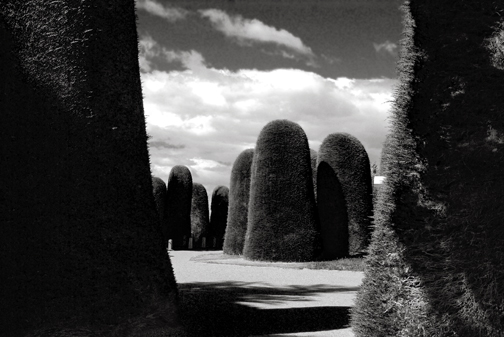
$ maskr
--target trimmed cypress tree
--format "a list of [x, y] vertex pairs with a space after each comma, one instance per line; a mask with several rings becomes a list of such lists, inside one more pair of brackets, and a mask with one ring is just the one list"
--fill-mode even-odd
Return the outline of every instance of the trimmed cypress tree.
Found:
[[254, 151], [254, 149], [245, 149], [236, 159], [232, 168], [230, 181], [229, 200], [229, 206], [228, 215], [223, 248], [223, 253], [231, 255], [242, 255], [247, 227], [248, 215], [248, 209], [250, 190], [251, 169]]
[[334, 133], [327, 136], [321, 144], [318, 155], [318, 165], [324, 161], [331, 166], [336, 174], [342, 189], [347, 209], [348, 219], [348, 239], [349, 255], [359, 255], [364, 253], [369, 243], [372, 212], [372, 185], [369, 159], [365, 149], [358, 139], [346, 133]]
[[488, 42], [503, 34], [500, 15], [504, 10], [504, 3], [492, 1], [462, 2], [454, 6], [452, 1], [411, 1], [405, 4], [405, 36], [399, 68], [400, 82], [393, 108], [390, 153], [384, 157], [387, 177], [384, 190], [379, 192], [374, 232], [366, 264], [366, 272], [352, 315], [353, 329], [357, 336], [504, 336], [503, 308], [504, 304], [504, 230], [502, 226], [504, 191], [502, 172], [504, 161], [504, 126], [502, 122], [504, 73], [495, 62], [498, 52], [488, 47]]
[[317, 184], [319, 187], [317, 202], [317, 207], [319, 219], [322, 247], [322, 258], [328, 260], [332, 260], [345, 257], [349, 255], [349, 244], [348, 221], [347, 208], [341, 184], [333, 168], [327, 162], [323, 161], [318, 165], [317, 176]]
[[[23, 336], [37, 330], [39, 335], [57, 335], [65, 328], [70, 336], [76, 327], [90, 334], [106, 334], [110, 328], [149, 314], [164, 317], [167, 330], [174, 323], [176, 286], [170, 260], [162, 242], [153, 196], [138, 63], [138, 48], [134, 1], [114, 0], [104, 2], [72, 1], [5, 0], [0, 2], [0, 126], [0, 156], [2, 163], [0, 202], [0, 220], [2, 231], [0, 238], [0, 336]], [[129, 331], [136, 332], [131, 325]]]
[[302, 128], [297, 124], [287, 120], [275, 120], [267, 124], [262, 130], [258, 138], [253, 159], [250, 192], [248, 226], [245, 239], [244, 254], [245, 258], [253, 260], [282, 261], [312, 261], [319, 252], [319, 236], [316, 229], [316, 210], [314, 197], [310, 155], [307, 138]]
[[[198, 183], [193, 183], [192, 195], [191, 210], [191, 235], [193, 239], [193, 247], [197, 249], [207, 247], [202, 247], [203, 239], [208, 240], [209, 218], [208, 196], [205, 188], [202, 184]], [[208, 241], [205, 245], [208, 246]]]
[[158, 177], [152, 177], [153, 193], [157, 212], [159, 220], [159, 225], [162, 230], [163, 238], [163, 242], [167, 245], [168, 238], [167, 227], [165, 226], [166, 222], [166, 189], [167, 189], [166, 185], [162, 179]]
[[168, 234], [168, 238], [172, 240], [172, 249], [176, 250], [187, 249], [189, 240], [191, 236], [191, 204], [193, 189], [193, 185], [191, 172], [186, 166], [180, 165], [176, 165], [171, 170], [168, 178], [166, 203], [166, 230]]
[[316, 201], [317, 199], [317, 160], [318, 154], [316, 150], [310, 149], [310, 155], [312, 172], [312, 176], [314, 188], [314, 194]]
[[[206, 245], [215, 249], [219, 250], [223, 249], [223, 245], [224, 237], [226, 229], [226, 224], [228, 215], [229, 195], [229, 188], [225, 186], [219, 186], [214, 189], [212, 194], [211, 205], [211, 210], [210, 223], [208, 233], [208, 240], [210, 240]], [[212, 244], [215, 237], [215, 246]]]

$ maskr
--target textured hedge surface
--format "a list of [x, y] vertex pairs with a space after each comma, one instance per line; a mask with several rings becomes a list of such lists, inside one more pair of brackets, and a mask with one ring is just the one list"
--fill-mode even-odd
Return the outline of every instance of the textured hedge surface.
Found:
[[332, 260], [349, 256], [349, 242], [348, 219], [346, 204], [341, 184], [333, 168], [327, 163], [323, 161], [318, 166], [317, 177], [319, 189], [317, 203], [317, 207], [319, 219], [322, 247], [322, 258], [326, 260]]
[[310, 149], [310, 154], [312, 173], [312, 177], [314, 188], [314, 194], [316, 201], [317, 199], [317, 164], [318, 152], [312, 149]]
[[257, 141], [253, 159], [250, 192], [248, 226], [245, 239], [244, 252], [245, 258], [253, 260], [284, 261], [311, 261], [319, 252], [319, 236], [316, 229], [316, 210], [314, 197], [310, 155], [307, 138], [301, 127], [297, 124], [287, 120], [275, 120], [267, 124], [261, 131]]
[[0, 126], [0, 156], [2, 163], [0, 202], [0, 221], [2, 228], [0, 239], [0, 336], [22, 336], [34, 329], [44, 329], [57, 325], [71, 329], [77, 326], [106, 330], [130, 318], [143, 317], [162, 307], [167, 326], [173, 323], [176, 286], [169, 258], [163, 247], [153, 197], [139, 73], [134, 1], [114, 0], [103, 2], [88, 1], [70, 2], [61, 1], [43, 2], [37, 0], [15, 1], [6, 0], [0, 3]]
[[254, 151], [254, 149], [247, 149], [239, 154], [234, 163], [231, 171], [229, 197], [229, 205], [227, 222], [223, 250], [224, 254], [235, 255], [242, 255], [247, 227], [248, 215], [248, 209], [250, 190], [251, 169]]
[[[209, 216], [208, 197], [207, 192], [205, 188], [202, 184], [194, 182], [192, 191], [191, 214], [191, 234], [193, 238], [193, 247], [197, 249], [202, 248], [202, 238], [205, 237], [208, 241], [209, 227]], [[206, 242], [207, 247], [209, 242]]]
[[[215, 249], [219, 250], [223, 249], [224, 235], [225, 235], [227, 219], [228, 215], [229, 197], [229, 188], [225, 186], [217, 186], [214, 190], [212, 194], [211, 203], [211, 209], [210, 222], [208, 234], [210, 242], [207, 244]], [[213, 238], [215, 238], [215, 247], [213, 247]]]
[[162, 179], [158, 177], [152, 177], [153, 193], [157, 212], [159, 219], [159, 225], [162, 230], [163, 238], [163, 242], [167, 244], [168, 238], [166, 223], [166, 204], [167, 200], [166, 199], [167, 189], [166, 185]]
[[168, 237], [172, 239], [172, 248], [176, 250], [188, 248], [188, 241], [191, 235], [191, 205], [193, 186], [191, 171], [185, 166], [181, 165], [177, 165], [172, 168], [169, 175], [167, 187], [166, 222]]
[[370, 165], [368, 156], [365, 149], [358, 139], [346, 133], [334, 133], [327, 136], [323, 141], [320, 147], [318, 155], [318, 165], [324, 161], [333, 168], [341, 185], [346, 204], [348, 216], [349, 250], [349, 255], [359, 255], [364, 253], [369, 243], [371, 227], [371, 216], [373, 215], [372, 202], [372, 187]]
[[384, 158], [387, 178], [385, 188], [379, 193], [375, 228], [366, 265], [365, 276], [352, 317], [353, 330], [359, 336], [504, 336], [504, 229], [502, 225], [504, 192], [502, 169], [504, 162], [504, 125], [502, 121], [504, 74], [496, 61], [502, 51], [496, 53], [486, 47], [503, 36], [501, 23], [504, 4], [494, 1], [460, 2], [455, 7], [451, 1], [410, 1], [405, 8], [405, 37], [400, 64], [400, 85], [395, 95], [389, 155]]

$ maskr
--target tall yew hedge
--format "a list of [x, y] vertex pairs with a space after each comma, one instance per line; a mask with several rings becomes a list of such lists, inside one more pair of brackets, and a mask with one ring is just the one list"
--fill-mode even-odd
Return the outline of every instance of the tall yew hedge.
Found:
[[223, 253], [231, 255], [242, 255], [247, 227], [248, 215], [248, 209], [250, 189], [251, 169], [254, 151], [254, 149], [246, 149], [240, 153], [233, 164], [230, 180], [228, 216], [227, 221], [223, 249]]
[[168, 234], [168, 238], [172, 240], [172, 247], [174, 250], [187, 249], [190, 236], [191, 236], [191, 205], [193, 186], [192, 176], [190, 171], [186, 166], [180, 165], [176, 165], [171, 170], [168, 178], [166, 204], [166, 226]]
[[152, 327], [161, 322], [154, 317], [163, 317], [165, 330], [176, 325], [175, 305], [176, 285], [169, 257], [163, 246], [153, 195], [138, 62], [138, 46], [134, 0], [88, 1], [72, 1], [6, 0], [0, 2], [0, 153], [2, 172], [0, 176], [0, 220], [2, 232], [0, 236], [0, 336], [24, 336], [38, 329], [38, 335], [73, 335], [77, 328], [90, 336], [94, 333], [102, 335], [122, 326], [132, 333], [138, 332], [132, 322]]
[[502, 60], [502, 16], [504, 3], [494, 1], [464, 1], [455, 3], [444, 0], [412, 0], [405, 3], [405, 34], [399, 67], [400, 83], [395, 94], [393, 109], [390, 150], [384, 158], [387, 178], [384, 189], [379, 192], [375, 221], [376, 225], [366, 262], [365, 276], [352, 315], [352, 326], [357, 336], [504, 336], [504, 228], [501, 221], [504, 216], [504, 181], [501, 174], [504, 161], [504, 127], [502, 116], [504, 109], [504, 73], [497, 60]]
[[[212, 240], [207, 244], [213, 248], [219, 250], [223, 249], [224, 235], [225, 235], [227, 218], [228, 216], [229, 194], [229, 188], [225, 186], [217, 186], [214, 190], [212, 194], [211, 203], [211, 210], [209, 227], [208, 234], [208, 240]], [[213, 240], [215, 240], [215, 247], [213, 244]]]
[[163, 242], [167, 245], [168, 237], [166, 222], [166, 185], [162, 179], [158, 177], [152, 177], [153, 193], [157, 212], [159, 220], [159, 225], [162, 230], [163, 238]]
[[369, 158], [365, 149], [358, 139], [351, 135], [346, 133], [334, 133], [327, 136], [323, 141], [319, 149], [317, 162], [319, 166], [322, 162], [327, 163], [334, 171], [341, 186], [347, 210], [348, 220], [348, 249], [350, 255], [360, 255], [364, 253], [369, 243], [371, 228], [371, 218], [373, 214], [372, 195], [372, 187], [370, 165]]
[[302, 128], [296, 123], [286, 120], [275, 120], [267, 124], [262, 130], [259, 135], [253, 157], [247, 232], [245, 240], [244, 253], [245, 258], [253, 260], [284, 261], [306, 261], [314, 259], [319, 249], [319, 236], [317, 231], [316, 212], [312, 178], [310, 154], [307, 138]]
[[[193, 239], [193, 248], [206, 248], [209, 244], [208, 240], [209, 228], [209, 216], [208, 197], [206, 189], [202, 184], [195, 182], [194, 181], [192, 191], [191, 214], [191, 235]], [[203, 241], [204, 237], [206, 241], [206, 247], [202, 247]]]

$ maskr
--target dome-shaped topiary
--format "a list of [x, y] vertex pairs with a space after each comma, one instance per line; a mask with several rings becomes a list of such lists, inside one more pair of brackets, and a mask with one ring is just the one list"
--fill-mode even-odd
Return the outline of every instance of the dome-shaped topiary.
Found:
[[177, 165], [172, 168], [169, 175], [167, 188], [166, 221], [165, 225], [167, 229], [168, 238], [172, 239], [172, 248], [176, 250], [179, 249], [187, 249], [189, 239], [191, 236], [191, 205], [193, 185], [191, 171], [185, 166], [181, 165]]
[[153, 192], [157, 212], [159, 217], [159, 224], [162, 231], [163, 237], [163, 242], [167, 245], [168, 239], [167, 227], [165, 226], [166, 220], [166, 192], [167, 188], [165, 182], [161, 178], [152, 176], [152, 180]]
[[225, 254], [236, 255], [241, 255], [243, 251], [248, 218], [248, 209], [250, 190], [251, 169], [254, 151], [253, 149], [246, 149], [237, 157], [233, 165], [231, 173], [229, 195], [229, 207], [223, 250]]
[[345, 200], [340, 182], [333, 168], [327, 162], [323, 161], [318, 165], [317, 176], [317, 183], [319, 187], [317, 201], [317, 207], [319, 219], [322, 247], [322, 258], [328, 260], [333, 260], [339, 258], [345, 257], [349, 255], [349, 247], [348, 218]]
[[318, 152], [312, 149], [310, 149], [310, 154], [312, 173], [312, 177], [314, 188], [314, 194], [316, 200], [317, 198], [317, 164]]
[[316, 230], [316, 212], [311, 167], [310, 153], [306, 136], [302, 128], [297, 124], [287, 120], [276, 120], [267, 124], [262, 130], [258, 138], [253, 159], [250, 192], [248, 225], [244, 249], [244, 255], [247, 259], [277, 261], [308, 261], [314, 259], [319, 244], [318, 240], [319, 236]]
[[372, 211], [372, 187], [370, 165], [369, 158], [365, 149], [358, 139], [353, 136], [346, 133], [334, 133], [327, 136], [321, 144], [318, 155], [318, 165], [324, 161], [332, 167], [341, 185], [346, 204], [348, 216], [349, 255], [359, 255], [364, 253], [370, 239], [370, 234]]
[[214, 189], [212, 194], [211, 203], [211, 212], [209, 230], [208, 229], [207, 247], [219, 250], [223, 249], [223, 245], [224, 237], [226, 229], [226, 225], [228, 213], [228, 204], [229, 188], [225, 186], [219, 186]]
[[207, 239], [208, 232], [209, 226], [209, 216], [208, 197], [207, 192], [205, 188], [202, 184], [194, 182], [193, 185], [192, 193], [191, 212], [190, 216], [191, 220], [191, 235], [193, 239], [193, 248], [206, 248], [208, 246], [208, 242], [203, 246], [203, 238]]

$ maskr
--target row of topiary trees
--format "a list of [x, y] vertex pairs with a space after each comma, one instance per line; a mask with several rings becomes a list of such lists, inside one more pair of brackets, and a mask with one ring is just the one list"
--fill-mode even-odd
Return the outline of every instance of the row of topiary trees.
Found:
[[203, 185], [192, 181], [192, 176], [190, 171], [186, 166], [178, 165], [173, 167], [170, 172], [167, 185], [160, 177], [152, 177], [153, 191], [159, 218], [159, 223], [162, 230], [163, 240], [168, 246], [168, 240], [172, 240], [172, 249], [189, 249], [191, 239], [192, 248], [196, 249], [203, 248], [222, 249], [228, 210], [228, 197], [229, 189], [225, 186], [217, 186], [212, 193], [211, 206], [211, 216], [209, 216], [209, 209], [207, 191]]
[[372, 193], [371, 176], [368, 156], [362, 144], [353, 136], [343, 133], [330, 134], [323, 142], [318, 153], [309, 148], [307, 137], [300, 126], [288, 120], [275, 120], [265, 126], [258, 137], [256, 148], [243, 151], [236, 159], [231, 174], [228, 218], [223, 250], [225, 254], [242, 255], [248, 259], [278, 261], [307, 261], [321, 258], [328, 259], [360, 255], [365, 251], [370, 238], [370, 222], [372, 215]]

